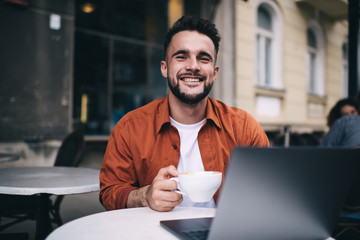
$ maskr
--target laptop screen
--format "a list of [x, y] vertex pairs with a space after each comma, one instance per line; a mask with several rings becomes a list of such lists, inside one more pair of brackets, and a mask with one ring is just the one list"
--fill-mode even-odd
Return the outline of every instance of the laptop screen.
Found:
[[360, 151], [347, 149], [303, 148], [236, 148], [232, 154], [230, 164], [220, 198], [216, 216], [209, 237], [211, 239], [218, 239], [225, 234], [227, 239], [317, 239], [326, 239], [331, 235], [337, 221], [339, 213], [356, 174], [359, 173], [360, 161]]
[[[330, 237], [337, 221], [339, 213], [354, 179], [360, 168], [360, 149], [296, 148], [243, 148], [239, 147], [234, 149], [229, 167], [226, 174], [217, 209], [216, 215], [212, 222], [208, 235], [208, 239], [226, 239], [266, 240], [312, 239], [326, 239]], [[160, 224], [180, 237], [187, 239], [182, 232], [190, 232], [193, 224], [198, 230], [206, 227], [200, 223], [184, 224], [184, 220], [175, 220], [169, 225], [167, 220]], [[207, 220], [209, 226], [211, 221]]]

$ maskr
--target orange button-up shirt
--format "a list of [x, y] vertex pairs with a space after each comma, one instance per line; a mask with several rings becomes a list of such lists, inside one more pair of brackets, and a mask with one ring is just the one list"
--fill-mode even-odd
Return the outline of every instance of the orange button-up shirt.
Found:
[[[180, 137], [176, 128], [171, 125], [169, 115], [169, 105], [168, 96], [154, 101], [125, 115], [115, 126], [110, 136], [100, 173], [100, 201], [107, 210], [125, 208], [128, 195], [134, 189], [151, 184], [160, 169], [171, 165], [177, 166], [180, 158]], [[198, 143], [205, 171], [206, 170], [220, 171], [224, 174], [228, 165], [231, 152], [235, 146], [268, 146], [269, 142], [265, 132], [252, 116], [240, 109], [230, 107], [219, 101], [208, 98], [206, 110], [206, 120], [198, 134]], [[213, 197], [216, 203], [219, 195], [219, 190]]]

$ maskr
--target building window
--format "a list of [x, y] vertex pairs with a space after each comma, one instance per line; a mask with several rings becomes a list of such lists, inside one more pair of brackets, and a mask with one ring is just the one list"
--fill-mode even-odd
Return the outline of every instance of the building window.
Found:
[[348, 42], [346, 39], [342, 46], [342, 79], [342, 95], [345, 99], [348, 95]]
[[324, 96], [324, 46], [323, 35], [320, 26], [315, 22], [311, 22], [308, 27], [307, 32], [307, 54], [306, 58], [307, 64], [307, 71], [308, 93], [310, 94], [320, 96]]
[[277, 89], [281, 89], [283, 87], [281, 73], [282, 58], [281, 54], [282, 50], [281, 43], [281, 22], [281, 15], [277, 5], [273, 1], [267, 0], [257, 0], [256, 15], [257, 19], [256, 20], [257, 24], [256, 31], [256, 83], [258, 86]]
[[315, 75], [317, 66], [316, 65], [318, 56], [317, 41], [316, 37], [314, 33], [311, 29], [307, 29], [307, 39], [308, 51], [307, 56], [309, 64], [309, 70], [308, 68], [309, 73], [309, 77], [308, 75], [309, 81], [309, 92], [315, 94], [316, 92], [316, 77]]
[[271, 74], [271, 45], [273, 41], [273, 36], [272, 27], [271, 16], [267, 10], [261, 5], [258, 10], [258, 23], [257, 46], [257, 83], [260, 85], [271, 86], [271, 79], [272, 81]]

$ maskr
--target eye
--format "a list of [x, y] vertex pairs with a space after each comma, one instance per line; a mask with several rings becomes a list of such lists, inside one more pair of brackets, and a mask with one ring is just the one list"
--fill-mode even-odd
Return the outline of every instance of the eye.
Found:
[[178, 55], [174, 58], [179, 59], [185, 59], [187, 58], [183, 55]]
[[200, 52], [200, 53], [197, 58], [198, 60], [199, 61], [203, 63], [207, 63], [212, 62], [212, 57], [209, 53], [205, 52]]
[[209, 62], [212, 60], [210, 58], [206, 56], [203, 56], [199, 58], [200, 61], [205, 62]]

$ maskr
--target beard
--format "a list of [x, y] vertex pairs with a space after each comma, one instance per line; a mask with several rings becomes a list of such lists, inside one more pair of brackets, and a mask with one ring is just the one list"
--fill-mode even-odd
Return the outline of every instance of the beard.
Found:
[[207, 84], [205, 82], [204, 86], [203, 91], [200, 93], [194, 95], [186, 94], [187, 93], [181, 91], [180, 88], [180, 81], [178, 76], [177, 81], [171, 81], [170, 81], [168, 77], [168, 84], [171, 91], [180, 101], [186, 104], [196, 104], [198, 103], [206, 97], [209, 93], [212, 87], [213, 83], [214, 82]]

